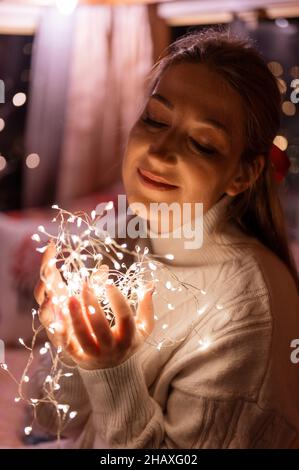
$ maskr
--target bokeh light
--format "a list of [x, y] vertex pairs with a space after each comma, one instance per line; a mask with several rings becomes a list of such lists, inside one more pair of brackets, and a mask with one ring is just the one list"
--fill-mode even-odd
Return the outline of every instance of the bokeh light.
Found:
[[274, 140], [273, 142], [280, 150], [285, 151], [287, 149], [288, 145], [288, 141], [285, 137], [281, 135], [277, 135]]
[[281, 94], [285, 94], [287, 91], [287, 85], [285, 81], [286, 80], [284, 80], [280, 78], [278, 78], [277, 81], [278, 86]]
[[283, 74], [283, 68], [281, 64], [279, 62], [275, 61], [272, 61], [267, 64], [268, 66], [268, 67], [274, 76], [278, 77]]
[[0, 118], [0, 132], [4, 130], [5, 126], [5, 122], [4, 119]]
[[40, 158], [38, 154], [34, 153], [32, 153], [26, 157], [26, 165], [29, 169], [33, 169], [37, 167], [38, 166], [40, 162]]
[[278, 27], [283, 28], [285, 28], [289, 26], [289, 23], [287, 19], [285, 18], [277, 18], [275, 21], [275, 23]]
[[5, 168], [7, 164], [6, 160], [1, 154], [0, 157], [0, 171], [3, 171]]
[[25, 93], [20, 92], [16, 94], [15, 94], [12, 101], [13, 101], [14, 106], [19, 107], [25, 104], [27, 98]]
[[284, 101], [282, 105], [282, 110], [285, 115], [290, 116], [294, 116], [296, 112], [296, 108], [295, 104], [290, 101]]

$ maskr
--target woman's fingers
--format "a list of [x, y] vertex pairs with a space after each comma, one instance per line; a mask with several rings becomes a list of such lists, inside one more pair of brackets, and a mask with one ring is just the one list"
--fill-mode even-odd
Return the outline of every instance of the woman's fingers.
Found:
[[[76, 363], [79, 363], [83, 361], [87, 358], [83, 350], [77, 340], [73, 338], [71, 338], [66, 342], [64, 343], [63, 348], [64, 352], [66, 352], [70, 359]], [[64, 362], [63, 358], [61, 362]]]
[[58, 318], [55, 305], [53, 304], [51, 296], [47, 296], [44, 300], [40, 307], [39, 312], [39, 318], [41, 323], [47, 331], [49, 338], [54, 345], [56, 347], [64, 342], [67, 335], [66, 327]]
[[52, 300], [50, 296], [47, 297], [46, 296], [40, 307], [39, 312], [39, 318], [42, 325], [47, 329], [52, 321], [53, 323], [54, 311], [53, 312], [54, 305], [52, 304]]
[[46, 292], [52, 292], [58, 296], [67, 296], [67, 289], [65, 284], [58, 269], [56, 268], [55, 263], [51, 265], [51, 260], [55, 259], [56, 251], [55, 244], [51, 241], [48, 246], [46, 251], [44, 254], [42, 259], [40, 272], [41, 280], [38, 281], [34, 290], [34, 296], [38, 304], [40, 305], [43, 303], [44, 297]]
[[136, 332], [135, 325], [135, 321], [130, 307], [126, 299], [121, 292], [115, 285], [111, 284], [106, 284], [107, 296], [111, 306], [111, 308], [115, 316], [115, 338], [119, 347], [122, 349], [128, 349], [131, 345], [134, 338]]
[[52, 243], [46, 251], [41, 270], [43, 277], [36, 287], [35, 292], [36, 299], [41, 305], [39, 313], [41, 322], [47, 330], [50, 339], [55, 346], [61, 345], [64, 351], [75, 361], [79, 364], [90, 364], [90, 360], [96, 360], [96, 364], [117, 363], [116, 358], [124, 353], [128, 353], [139, 344], [141, 338], [140, 334], [145, 337], [151, 333], [154, 327], [154, 314], [152, 300], [153, 286], [145, 290], [142, 296], [139, 300], [136, 317], [134, 316], [127, 298], [121, 292], [117, 286], [106, 282], [109, 274], [109, 267], [104, 265], [94, 274], [92, 280], [94, 284], [105, 284], [107, 297], [112, 311], [115, 317], [115, 325], [111, 329], [105, 313], [92, 289], [85, 283], [80, 300], [74, 296], [69, 299], [66, 286], [54, 261], [49, 263], [55, 256], [55, 247]]
[[42, 267], [48, 263], [50, 259], [54, 258], [56, 254], [56, 248], [54, 243], [51, 239], [48, 243], [48, 244], [47, 248], [42, 257], [41, 267]]
[[112, 348], [114, 340], [112, 332], [108, 322], [102, 309], [96, 297], [86, 283], [83, 289], [83, 298], [86, 311], [91, 327], [101, 347], [108, 348]]
[[44, 270], [44, 274], [43, 276], [44, 280], [39, 280], [36, 285], [34, 291], [34, 296], [38, 304], [41, 305], [44, 299], [46, 292], [59, 296], [67, 295], [67, 289], [65, 284], [57, 268], [48, 266]]
[[50, 241], [44, 254], [43, 255], [41, 262], [40, 275], [41, 279], [43, 279], [43, 275], [47, 275], [47, 268], [49, 267], [49, 263], [51, 259], [55, 258], [56, 254], [56, 249], [55, 244], [51, 241]]
[[57, 311], [57, 307], [53, 304], [51, 296], [46, 297], [39, 310], [39, 316], [41, 323], [46, 329], [49, 339], [56, 348], [60, 346], [75, 360], [82, 360], [81, 346], [73, 333], [73, 329], [70, 326], [72, 322], [65, 322], [61, 315]]
[[36, 285], [34, 289], [34, 297], [39, 306], [40, 305], [43, 303], [43, 302], [45, 294], [45, 285], [43, 281], [39, 280]]
[[84, 314], [83, 310], [79, 301], [76, 297], [71, 297], [69, 301], [69, 309], [73, 327], [75, 335], [81, 347], [85, 353], [93, 356], [95, 355], [99, 355], [100, 348], [96, 338], [91, 329], [87, 319]]
[[40, 276], [41, 280], [38, 281], [34, 290], [34, 296], [38, 304], [41, 305], [43, 302], [46, 288], [44, 280], [45, 274], [45, 270], [47, 267], [50, 260], [51, 259], [55, 257], [56, 252], [54, 242], [50, 241], [46, 250], [42, 257], [40, 271]]
[[150, 288], [146, 289], [143, 293], [139, 300], [137, 309], [136, 318], [136, 324], [140, 331], [144, 336], [148, 336], [153, 331], [154, 327], [154, 309], [153, 307], [152, 296], [155, 289], [151, 284]]

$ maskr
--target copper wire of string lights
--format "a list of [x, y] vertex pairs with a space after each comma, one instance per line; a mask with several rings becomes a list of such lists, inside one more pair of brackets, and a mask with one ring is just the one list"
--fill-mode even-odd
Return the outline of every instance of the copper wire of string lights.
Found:
[[[90, 215], [82, 212], [72, 213], [55, 205], [51, 207], [58, 212], [51, 222], [58, 222], [58, 233], [54, 235], [48, 232], [44, 226], [38, 226], [38, 233], [33, 234], [31, 238], [38, 243], [48, 240], [55, 244], [56, 255], [48, 261], [48, 266], [56, 266], [62, 278], [55, 287], [59, 292], [54, 292], [53, 285], [46, 274], [47, 266], [43, 266], [40, 274], [49, 292], [53, 291], [52, 302], [65, 317], [69, 314], [68, 301], [71, 296], [76, 296], [80, 300], [84, 283], [88, 284], [93, 290], [111, 327], [114, 320], [114, 315], [106, 295], [105, 282], [112, 280], [126, 298], [135, 312], [138, 302], [149, 283], [159, 284], [159, 272], [166, 271], [167, 279], [164, 285], [166, 295], [159, 293], [161, 300], [165, 302], [166, 310], [172, 311], [175, 307], [175, 302], [171, 298], [178, 292], [187, 292], [191, 294], [197, 308], [198, 316], [204, 312], [206, 306], [199, 308], [199, 302], [198, 295], [204, 296], [207, 292], [181, 280], [158, 258], [173, 260], [174, 256], [170, 254], [160, 256], [149, 253], [147, 246], [143, 250], [136, 244], [134, 253], [128, 249], [126, 243], [120, 245], [112, 238], [108, 234], [103, 237], [98, 237], [97, 224], [103, 214], [114, 207], [111, 200], [99, 215], [94, 209]], [[23, 401], [32, 407], [32, 421], [23, 429], [26, 435], [30, 435], [36, 417], [37, 407], [42, 403], [47, 403], [54, 406], [57, 414], [57, 438], [59, 442], [65, 426], [69, 419], [75, 419], [78, 411], [72, 410], [68, 403], [59, 403], [55, 395], [60, 388], [59, 382], [62, 377], [71, 379], [73, 372], [67, 372], [62, 368], [60, 358], [62, 347], [54, 348], [47, 340], [39, 350], [39, 354], [43, 356], [48, 355], [51, 365], [42, 385], [42, 398], [32, 397], [27, 397], [24, 389], [30, 380], [29, 371], [33, 361], [37, 338], [40, 333], [44, 328], [38, 321], [38, 311], [32, 308], [32, 324], [33, 336], [30, 346], [26, 345], [23, 339], [19, 337], [19, 343], [29, 351], [28, 361], [19, 380], [13, 375], [6, 363], [1, 364], [2, 369], [7, 372], [17, 385], [18, 391], [15, 402]], [[156, 341], [149, 335], [145, 341], [159, 350], [185, 340], [192, 329], [196, 333], [196, 319], [180, 340], [167, 337], [168, 324], [161, 322], [161, 330], [163, 337]], [[134, 256], [135, 260], [130, 266], [126, 265], [123, 260], [126, 253]], [[60, 319], [54, 318], [48, 328], [51, 333], [55, 332]], [[199, 339], [199, 349], [205, 350], [211, 342], [207, 339]], [[108, 258], [114, 268], [109, 270], [107, 265], [103, 266], [104, 257]], [[35, 249], [40, 253], [44, 253], [49, 245], [45, 244]], [[155, 314], [154, 318], [157, 322], [160, 318]], [[91, 315], [93, 306], [89, 306]]]

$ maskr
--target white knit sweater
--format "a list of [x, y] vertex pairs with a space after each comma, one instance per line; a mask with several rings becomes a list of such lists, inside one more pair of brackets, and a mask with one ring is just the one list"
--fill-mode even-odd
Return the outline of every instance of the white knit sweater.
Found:
[[[293, 364], [290, 359], [292, 339], [299, 338], [299, 300], [294, 282], [285, 267], [276, 256], [253, 238], [246, 236], [233, 225], [227, 226], [221, 233], [217, 233], [217, 225], [230, 200], [229, 196], [225, 196], [205, 214], [203, 246], [196, 250], [183, 250], [182, 240], [152, 239], [152, 251], [158, 254], [173, 253], [176, 259], [168, 264], [168, 268], [158, 273], [157, 293], [153, 298], [157, 318], [151, 338], [130, 359], [114, 368], [90, 371], [75, 367], [73, 377], [62, 378], [57, 396], [60, 403], [68, 403], [79, 415], [67, 424], [64, 434], [73, 438], [74, 447], [87, 448], [284, 448], [292, 446], [299, 435], [299, 364]], [[38, 407], [38, 421], [47, 429], [55, 433], [56, 417], [54, 409], [45, 404]], [[193, 286], [175, 293], [164, 285], [169, 280], [175, 285], [172, 275]]]

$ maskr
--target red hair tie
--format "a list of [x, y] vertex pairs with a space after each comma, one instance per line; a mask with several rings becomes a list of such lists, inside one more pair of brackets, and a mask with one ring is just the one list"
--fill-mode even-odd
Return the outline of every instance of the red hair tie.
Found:
[[273, 170], [273, 176], [276, 182], [280, 183], [283, 180], [287, 173], [291, 163], [286, 152], [281, 150], [274, 144], [272, 144], [272, 146], [269, 152], [269, 158], [270, 158]]

